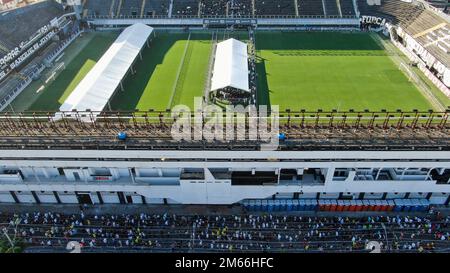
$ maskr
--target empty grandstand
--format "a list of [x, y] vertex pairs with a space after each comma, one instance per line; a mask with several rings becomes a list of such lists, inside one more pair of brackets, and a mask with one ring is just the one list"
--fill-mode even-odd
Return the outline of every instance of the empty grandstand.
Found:
[[46, 1], [27, 6], [23, 8], [11, 11], [0, 13], [0, 56], [4, 55], [8, 51], [13, 49], [21, 43], [25, 42], [43, 26], [48, 24], [53, 19], [62, 15], [64, 11], [60, 5], [52, 1]]
[[324, 15], [324, 6], [322, 2], [323, 1], [307, 0], [299, 0], [301, 1], [297, 1], [298, 5], [298, 11], [300, 15], [312, 16], [313, 15]]
[[142, 14], [146, 16], [152, 16], [150, 17], [158, 16], [167, 17], [169, 12], [170, 1], [166, 0], [144, 0], [142, 8]]
[[342, 11], [340, 11], [340, 7], [338, 7], [339, 2], [338, 2], [334, 0], [325, 0], [323, 1], [324, 5], [324, 14], [328, 16], [338, 16], [342, 15]]
[[123, 16], [134, 16], [138, 17], [141, 16], [143, 5], [144, 4], [142, 0], [130, 0], [126, 1], [120, 1], [122, 4], [117, 12], [118, 17]]
[[65, 11], [61, 5], [53, 1], [44, 1], [28, 5], [20, 9], [16, 9], [0, 13], [0, 109], [4, 109], [8, 103], [18, 95], [33, 79], [37, 78], [47, 63], [49, 55], [60, 49], [60, 47], [73, 33], [77, 31], [77, 24], [73, 24], [70, 17], [64, 17]]
[[413, 3], [404, 2], [399, 0], [383, 0], [381, 5], [369, 5], [366, 0], [358, 0], [358, 6], [359, 10], [362, 15], [369, 15], [374, 16], [383, 17], [390, 20], [394, 24], [400, 24], [407, 25], [415, 19], [424, 10], [422, 4], [418, 3], [413, 2]]
[[96, 0], [92, 1], [87, 0], [85, 6], [84, 6], [86, 10], [88, 15], [99, 16], [109, 16], [113, 17], [115, 14], [113, 8], [113, 4], [117, 1], [115, 0], [111, 1], [109, 0]]

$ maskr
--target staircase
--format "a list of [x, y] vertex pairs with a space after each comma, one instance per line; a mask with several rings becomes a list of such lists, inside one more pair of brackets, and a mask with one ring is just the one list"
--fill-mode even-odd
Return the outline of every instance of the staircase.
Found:
[[201, 1], [199, 1], [198, 6], [198, 16], [200, 19], [202, 12], [202, 5]]
[[168, 12], [168, 18], [171, 18], [172, 17], [173, 5], [173, 1], [175, 0], [170, 0], [170, 2]]
[[114, 5], [116, 0], [112, 0], [111, 3], [110, 9], [109, 12], [109, 16], [113, 17], [114, 15]]
[[298, 8], [299, 4], [298, 6], [298, 0], [294, 0], [295, 14], [297, 18], [299, 16], [299, 12]]
[[144, 0], [142, 0], [141, 8], [140, 13], [140, 14], [141, 19], [144, 15], [145, 5], [146, 1]]
[[116, 16], [119, 17], [122, 5], [123, 0], [119, 0], [119, 4], [118, 4]]
[[252, 2], [252, 17], [254, 17], [256, 13], [256, 7], [255, 0], [252, 0], [251, 4]]
[[339, 15], [342, 19], [342, 13], [340, 0], [336, 0], [337, 7], [338, 9]]

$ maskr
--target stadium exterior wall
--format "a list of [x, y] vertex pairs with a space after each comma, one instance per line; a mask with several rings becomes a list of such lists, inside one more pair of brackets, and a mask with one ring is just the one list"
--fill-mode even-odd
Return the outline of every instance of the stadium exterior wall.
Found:
[[[412, 196], [427, 197], [433, 204], [443, 204], [449, 201], [450, 191], [449, 181], [438, 183], [428, 175], [434, 170], [438, 170], [441, 174], [450, 169], [450, 153], [446, 151], [313, 151], [293, 152], [287, 151], [268, 152], [260, 151], [117, 151], [101, 150], [80, 150], [72, 157], [64, 150], [3, 150], [0, 164], [0, 192], [8, 201], [8, 193], [27, 192], [58, 192], [73, 195], [82, 192], [94, 194], [98, 192], [128, 193], [143, 197], [148, 201], [165, 199], [184, 204], [232, 204], [247, 199], [259, 199], [286, 196], [302, 195], [337, 199], [341, 194], [351, 195], [356, 199], [361, 198], [361, 192], [368, 199], [380, 199], [392, 196]], [[247, 185], [233, 184], [232, 178], [220, 179], [213, 176], [213, 170], [225, 168], [233, 171], [262, 172], [274, 172], [280, 174], [281, 169], [293, 169], [305, 172], [310, 169], [316, 169], [324, 176], [322, 181], [282, 181], [279, 177], [276, 184]], [[361, 180], [355, 179], [357, 173], [369, 169], [389, 170], [392, 174], [392, 179]], [[204, 177], [181, 178], [180, 174], [182, 169], [199, 170], [204, 171]], [[348, 176], [344, 179], [334, 171], [343, 169], [350, 170]], [[14, 174], [7, 170], [21, 170]]]

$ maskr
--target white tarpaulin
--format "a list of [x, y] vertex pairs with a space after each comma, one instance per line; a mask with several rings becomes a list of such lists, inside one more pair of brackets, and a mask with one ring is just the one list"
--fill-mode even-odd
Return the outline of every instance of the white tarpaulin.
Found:
[[59, 111], [70, 111], [75, 109], [79, 111], [84, 111], [88, 110], [95, 111], [102, 111], [105, 107], [125, 76], [128, 71], [152, 32], [153, 28], [143, 24], [139, 23], [126, 28], [119, 36], [97, 63], [83, 79], [60, 107]]
[[231, 87], [245, 91], [249, 91], [248, 66], [248, 58], [247, 45], [244, 43], [234, 39], [228, 39], [228, 40], [218, 43], [216, 50], [211, 87], [211, 91]]

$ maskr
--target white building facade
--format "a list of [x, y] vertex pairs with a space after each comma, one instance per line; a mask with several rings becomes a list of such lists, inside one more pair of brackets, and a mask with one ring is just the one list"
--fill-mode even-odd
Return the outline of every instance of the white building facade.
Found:
[[449, 204], [450, 194], [450, 152], [444, 151], [236, 151], [110, 150], [2, 150], [0, 158], [0, 203], [51, 203], [74, 204], [78, 203], [99, 204], [117, 203], [128, 204], [232, 204], [241, 202], [245, 199], [377, 199], [426, 198], [433, 204]]

